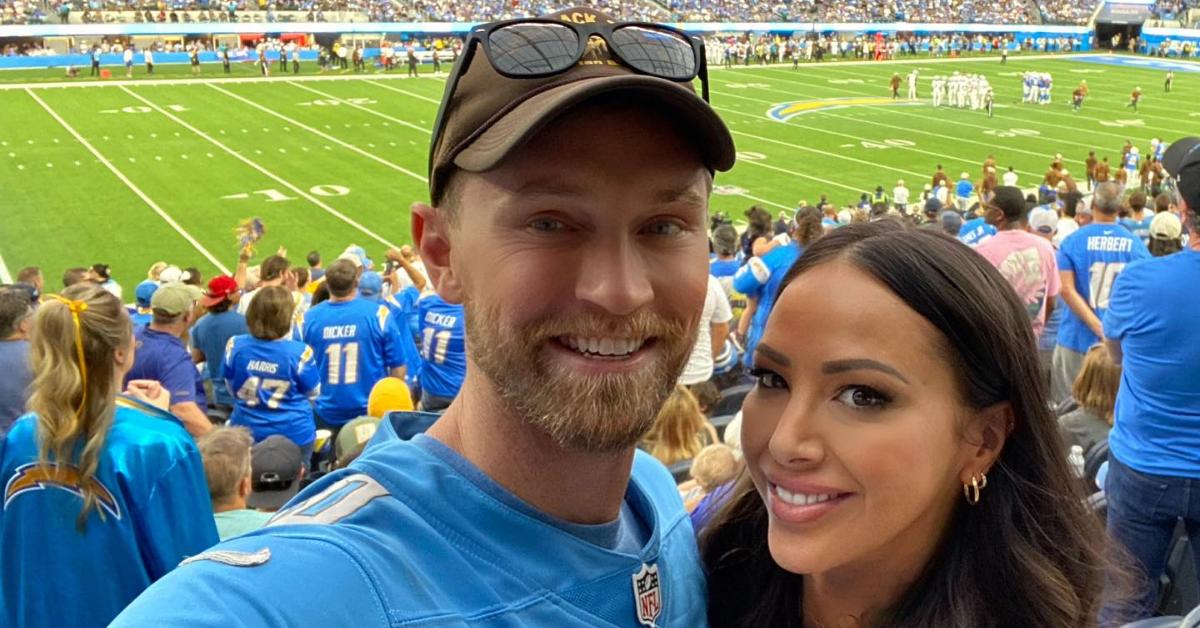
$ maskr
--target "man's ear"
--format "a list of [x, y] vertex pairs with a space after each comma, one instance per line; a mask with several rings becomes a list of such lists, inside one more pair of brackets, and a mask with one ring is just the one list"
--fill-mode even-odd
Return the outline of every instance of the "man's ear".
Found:
[[451, 263], [451, 226], [446, 212], [420, 202], [411, 204], [412, 237], [430, 279], [437, 292], [442, 298], [451, 303], [461, 303], [463, 291], [460, 280], [456, 275]]
[[960, 472], [960, 480], [965, 484], [969, 484], [972, 477], [980, 473], [985, 473], [991, 469], [1000, 455], [1008, 438], [1015, 427], [1015, 416], [1010, 402], [1003, 402], [983, 409], [970, 418], [965, 430], [964, 443], [966, 460]]

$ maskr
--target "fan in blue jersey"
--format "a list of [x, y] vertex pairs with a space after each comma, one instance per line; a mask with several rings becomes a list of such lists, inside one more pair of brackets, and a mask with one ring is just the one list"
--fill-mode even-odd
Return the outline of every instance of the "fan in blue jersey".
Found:
[[159, 288], [159, 283], [149, 279], [138, 284], [135, 290], [135, 305], [128, 311], [131, 317], [132, 323], [135, 327], [148, 325], [153, 320], [153, 312], [151, 306], [151, 300], [155, 291]]
[[1114, 182], [1105, 182], [1096, 186], [1092, 202], [1093, 222], [1080, 228], [1061, 242], [1057, 258], [1062, 280], [1062, 297], [1068, 308], [1060, 325], [1053, 360], [1051, 400], [1056, 403], [1067, 399], [1088, 348], [1102, 338], [1101, 320], [1108, 306], [1113, 283], [1129, 262], [1150, 257], [1148, 249], [1138, 237], [1116, 223], [1122, 200], [1122, 187]]
[[1147, 201], [1145, 193], [1137, 191], [1130, 195], [1128, 201], [1130, 209], [1130, 216], [1119, 219], [1119, 224], [1125, 227], [1145, 244], [1149, 245], [1150, 237], [1150, 227], [1154, 214], [1145, 212]]
[[[425, 433], [404, 441], [382, 426], [358, 458], [299, 493], [266, 527], [218, 546], [154, 586], [122, 614], [113, 626], [333, 626], [690, 627], [706, 625], [706, 583], [689, 520], [669, 472], [635, 447], [682, 371], [697, 333], [697, 315], [707, 295], [707, 212], [713, 172], [731, 169], [735, 154], [729, 131], [694, 89], [708, 91], [706, 75], [694, 86], [704, 53], [675, 31], [644, 24], [613, 37], [614, 23], [590, 8], [573, 8], [545, 19], [496, 25], [518, 59], [562, 43], [562, 29], [581, 29], [578, 65], [570, 54], [553, 56], [550, 75], [519, 76], [524, 69], [481, 48], [483, 30], [469, 36], [451, 77], [433, 136], [430, 164], [430, 204], [412, 205], [413, 236], [435, 290], [446, 303], [464, 304], [468, 370], [457, 398]], [[663, 45], [672, 46], [671, 77], [650, 76], [666, 67], [625, 63]], [[591, 36], [608, 42], [582, 48]]]
[[224, 379], [235, 396], [235, 406], [229, 420], [230, 424], [249, 428], [256, 442], [276, 434], [290, 438], [301, 450], [301, 457], [306, 463], [311, 457], [315, 436], [314, 412], [308, 398], [317, 388], [321, 378], [311, 349], [302, 342], [289, 339], [294, 301], [289, 290], [280, 286], [261, 288], [247, 312], [246, 319], [250, 334], [231, 337], [227, 345], [222, 370]]
[[[1164, 155], [1163, 164], [1169, 174], [1168, 191], [1189, 230], [1191, 245], [1183, 251], [1130, 264], [1115, 282], [1111, 302], [1103, 321], [1107, 348], [1122, 367], [1110, 441], [1109, 470], [1104, 486], [1109, 502], [1107, 525], [1112, 537], [1130, 551], [1142, 582], [1154, 583], [1139, 590], [1132, 619], [1152, 617], [1158, 598], [1158, 582], [1166, 567], [1173, 536], [1180, 522], [1191, 532], [1200, 527], [1200, 509], [1190, 495], [1200, 476], [1200, 347], [1196, 337], [1196, 317], [1200, 307], [1200, 234], [1196, 231], [1195, 212], [1200, 205], [1200, 138], [1188, 137], [1175, 141]], [[1192, 560], [1200, 563], [1200, 555], [1193, 555]]]
[[417, 304], [419, 311], [422, 365], [419, 379], [421, 392], [421, 409], [428, 411], [444, 410], [458, 394], [466, 374], [467, 365], [465, 341], [465, 311], [463, 305], [450, 303], [434, 292], [421, 296]]
[[303, 340], [313, 351], [321, 380], [320, 391], [315, 404], [318, 426], [334, 431], [350, 420], [366, 413], [370, 391], [377, 381], [389, 375], [404, 378], [405, 362], [397, 326], [388, 307], [375, 301], [358, 297], [357, 290], [358, 270], [350, 260], [338, 259], [326, 270], [325, 283], [330, 292], [330, 299], [313, 307], [306, 313], [302, 330]]
[[981, 205], [976, 211], [975, 217], [964, 222], [959, 229], [957, 236], [960, 241], [970, 246], [977, 246], [997, 234], [997, 230], [995, 226], [987, 222], [985, 215], [986, 210]]
[[[3, 506], [0, 510], [0, 625], [26, 628], [104, 626], [149, 585], [173, 569], [180, 561], [203, 551], [218, 541], [199, 451], [181, 423], [166, 412], [136, 399], [117, 395], [118, 387], [133, 362], [134, 346], [131, 321], [118, 298], [91, 284], [70, 287], [61, 295], [49, 295], [34, 318], [32, 357], [35, 380], [28, 406], [31, 412], [15, 422], [0, 446], [0, 485], [4, 485]], [[130, 392], [166, 407], [167, 395], [157, 382], [131, 381]]]
[[823, 234], [821, 211], [814, 207], [804, 207], [796, 215], [796, 238], [791, 243], [773, 249], [761, 258], [751, 258], [747, 263], [734, 277], [733, 289], [750, 297], [750, 304], [739, 321], [739, 334], [745, 337], [743, 358], [746, 368], [753, 368], [754, 351], [764, 329], [780, 284], [787, 271], [800, 256], [804, 248]]
[[389, 323], [397, 328], [397, 338], [405, 367], [405, 383], [413, 390], [418, 389], [420, 373], [423, 367], [422, 358], [416, 345], [419, 334], [419, 327], [415, 329], [409, 325], [419, 317], [416, 305], [416, 287], [411, 285], [402, 290], [398, 298], [392, 295], [383, 296], [382, 291], [383, 286], [381, 276], [371, 270], [363, 273], [359, 283], [359, 297], [382, 304], [388, 308], [391, 313]]

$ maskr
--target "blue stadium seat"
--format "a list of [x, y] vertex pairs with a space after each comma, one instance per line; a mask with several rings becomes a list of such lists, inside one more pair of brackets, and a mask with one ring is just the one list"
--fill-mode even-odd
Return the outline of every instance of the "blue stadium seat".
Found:
[[721, 399], [715, 404], [710, 413], [711, 416], [718, 417], [728, 415], [734, 415], [741, 409], [742, 403], [746, 395], [754, 388], [754, 384], [743, 384], [721, 391]]
[[1083, 479], [1088, 487], [1092, 487], [1096, 486], [1096, 479], [1102, 464], [1108, 460], [1109, 448], [1108, 440], [1106, 439], [1096, 443], [1084, 453], [1084, 475]]

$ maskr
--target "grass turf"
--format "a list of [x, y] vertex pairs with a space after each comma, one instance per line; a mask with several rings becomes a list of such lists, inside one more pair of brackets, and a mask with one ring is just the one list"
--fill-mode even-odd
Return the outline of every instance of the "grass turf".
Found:
[[[351, 242], [364, 246], [379, 260], [385, 246], [409, 241], [409, 203], [426, 198], [425, 174], [429, 135], [444, 81], [427, 76], [414, 80], [375, 74], [341, 80], [206, 80], [220, 76], [220, 65], [206, 65], [201, 79], [187, 81], [187, 66], [158, 66], [160, 77], [128, 84], [75, 80], [104, 87], [57, 87], [61, 72], [47, 70], [0, 74], [0, 113], [0, 256], [12, 272], [26, 265], [41, 265], [53, 290], [63, 269], [99, 262], [111, 263], [116, 279], [130, 291], [150, 264], [159, 260], [200, 268], [207, 276], [237, 261], [232, 229], [241, 218], [261, 216], [268, 227], [259, 258], [285, 245], [296, 264], [313, 248], [331, 258]], [[1035, 187], [1055, 152], [1065, 155], [1067, 167], [1082, 181], [1084, 157], [1093, 149], [1116, 165], [1126, 138], [1147, 154], [1152, 136], [1169, 141], [1198, 131], [1193, 104], [1200, 96], [1200, 75], [1178, 71], [1172, 94], [1162, 93], [1163, 70], [1089, 63], [1067, 58], [1011, 59], [1004, 66], [996, 59], [953, 61], [918, 59], [911, 62], [758, 67], [712, 70], [712, 103], [729, 124], [741, 155], [735, 170], [718, 176], [712, 208], [736, 214], [755, 202], [777, 211], [824, 194], [840, 205], [881, 184], [889, 191], [901, 177], [916, 194], [939, 162], [955, 179], [961, 170], [977, 179], [983, 158], [994, 153], [1002, 167], [1015, 166], [1022, 186]], [[930, 107], [929, 78], [956, 71], [986, 74], [996, 91], [996, 117], [975, 111]], [[1055, 76], [1054, 104], [1043, 106], [1020, 104], [1020, 73], [1026, 70], [1048, 71]], [[920, 104], [891, 105], [888, 78], [920, 68]], [[766, 111], [787, 101], [812, 110], [782, 123], [769, 118]], [[1092, 93], [1081, 112], [1072, 112], [1068, 96], [1080, 79], [1087, 79]], [[1124, 107], [1135, 85], [1147, 92], [1138, 113]], [[885, 99], [881, 104], [846, 105], [850, 98]], [[237, 66], [235, 75], [250, 78], [253, 68]]]

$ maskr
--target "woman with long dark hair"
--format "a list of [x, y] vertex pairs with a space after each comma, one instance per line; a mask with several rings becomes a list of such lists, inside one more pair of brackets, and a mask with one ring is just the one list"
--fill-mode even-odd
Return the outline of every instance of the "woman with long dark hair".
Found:
[[747, 470], [723, 513], [702, 533], [701, 550], [709, 572], [709, 617], [713, 626], [998, 627], [1072, 628], [1095, 625], [1106, 581], [1105, 532], [1076, 492], [1038, 366], [1035, 341], [1023, 306], [998, 271], [970, 249], [938, 233], [907, 230], [892, 220], [841, 228], [814, 243], [785, 276], [755, 357], [757, 387], [745, 400], [742, 440]]

